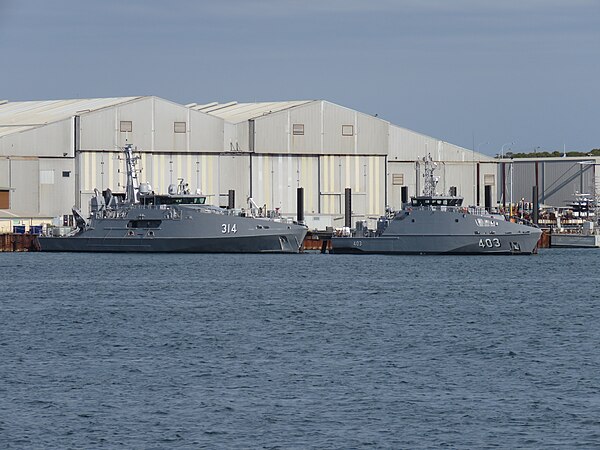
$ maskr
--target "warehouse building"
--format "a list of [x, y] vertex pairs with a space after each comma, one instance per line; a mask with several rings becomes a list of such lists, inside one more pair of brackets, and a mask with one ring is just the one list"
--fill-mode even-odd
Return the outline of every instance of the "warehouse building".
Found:
[[423, 189], [419, 159], [429, 153], [438, 162], [439, 192], [448, 192], [451, 186], [470, 204], [484, 204], [484, 191], [494, 205], [498, 198], [498, 169], [496, 160], [455, 145], [399, 127], [379, 118], [322, 100], [261, 103], [219, 103], [182, 105], [152, 96], [94, 99], [17, 102], [0, 102], [0, 226], [5, 231], [16, 224], [67, 223], [73, 205], [87, 214], [89, 200], [96, 189], [123, 192], [125, 183], [124, 162], [120, 149], [130, 142], [139, 156], [140, 180], [150, 182], [155, 192], [166, 192], [169, 185], [184, 179], [192, 191], [203, 192], [215, 204], [226, 205], [228, 190], [235, 190], [236, 208], [246, 207], [249, 197], [258, 205], [278, 210], [286, 217], [296, 216], [296, 188], [304, 187], [306, 218], [310, 227], [319, 229], [342, 225], [344, 188], [351, 188], [354, 220], [371, 220], [384, 213], [386, 206], [400, 208], [403, 193], [413, 195]]

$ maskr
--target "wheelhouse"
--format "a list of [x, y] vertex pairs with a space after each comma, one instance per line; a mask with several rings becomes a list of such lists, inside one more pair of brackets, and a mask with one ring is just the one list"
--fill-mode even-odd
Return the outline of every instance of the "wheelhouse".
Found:
[[183, 195], [179, 196], [175, 195], [151, 195], [149, 196], [140, 196], [140, 203], [145, 206], [152, 205], [156, 206], [165, 205], [206, 205], [206, 196], [193, 196]]
[[437, 196], [433, 197], [429, 196], [418, 196], [411, 198], [411, 206], [416, 207], [438, 207], [445, 206], [458, 207], [462, 206], [463, 199], [462, 197], [446, 196]]

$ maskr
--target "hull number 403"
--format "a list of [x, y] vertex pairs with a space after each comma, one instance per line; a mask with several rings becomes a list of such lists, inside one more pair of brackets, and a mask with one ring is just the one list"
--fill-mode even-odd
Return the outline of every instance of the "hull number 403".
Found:
[[224, 234], [235, 233], [237, 232], [237, 228], [236, 224], [222, 224], [221, 227], [221, 232]]
[[484, 248], [497, 248], [501, 247], [501, 244], [498, 238], [494, 238], [492, 239], [488, 238], [486, 239], [480, 239], [479, 242], [479, 247]]

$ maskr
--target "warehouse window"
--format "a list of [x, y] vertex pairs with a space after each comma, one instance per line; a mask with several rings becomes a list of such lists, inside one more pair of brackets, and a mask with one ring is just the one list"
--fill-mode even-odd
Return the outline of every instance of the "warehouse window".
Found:
[[354, 134], [354, 129], [353, 125], [342, 125], [342, 136], [353, 136]]
[[294, 135], [304, 135], [304, 124], [293, 124], [292, 129], [293, 136]]
[[63, 171], [62, 173], [62, 177], [70, 177], [70, 173], [72, 172], [69, 171]]
[[42, 184], [46, 185], [50, 185], [54, 184], [54, 170], [40, 170], [39, 177], [39, 183]]
[[10, 201], [9, 190], [0, 190], [0, 209], [10, 209]]
[[174, 132], [177, 133], [186, 133], [186, 122], [174, 122]]
[[132, 121], [120, 121], [120, 131], [123, 132], [132, 132]]
[[392, 184], [395, 185], [404, 185], [404, 174], [400, 173], [394, 173], [396, 174], [392, 174]]

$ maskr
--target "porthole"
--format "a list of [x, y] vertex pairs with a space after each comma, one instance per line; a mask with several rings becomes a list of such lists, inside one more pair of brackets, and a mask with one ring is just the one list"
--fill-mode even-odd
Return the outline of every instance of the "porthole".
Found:
[[128, 236], [133, 236], [135, 234], [133, 230], [129, 230], [127, 233]]
[[148, 230], [148, 236], [150, 237], [154, 237], [155, 234], [154, 231], [150, 230], [149, 232]]

